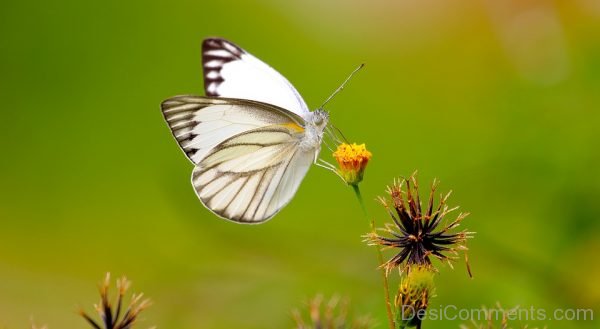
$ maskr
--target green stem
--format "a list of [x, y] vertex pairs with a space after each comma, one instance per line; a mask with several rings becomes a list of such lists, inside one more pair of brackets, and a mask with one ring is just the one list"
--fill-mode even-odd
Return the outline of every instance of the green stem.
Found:
[[[390, 297], [389, 286], [388, 278], [386, 273], [386, 269], [382, 267], [381, 270], [381, 274], [384, 287], [384, 291], [386, 310], [388, 318], [388, 321], [390, 329], [395, 329], [395, 322], [393, 316]], [[377, 248], [377, 252], [378, 262], [381, 266], [384, 264], [383, 260], [383, 256], [380, 248]], [[371, 227], [374, 231], [374, 224], [371, 220]]]
[[368, 218], [369, 217], [368, 212], [364, 203], [358, 184], [354, 184], [352, 185], [351, 185], [363, 212], [364, 216]]
[[[387, 277], [385, 268], [381, 268], [381, 272], [384, 289], [384, 293], [386, 309], [388, 319], [389, 329], [395, 329], [395, 323], [391, 307], [388, 278]], [[365, 217], [369, 220], [369, 215], [360, 191], [358, 184], [351, 184], [352, 187], [358, 201]], [[379, 266], [383, 264], [383, 257], [380, 249], [377, 247], [377, 254]], [[371, 229], [374, 230], [374, 224], [371, 219]]]

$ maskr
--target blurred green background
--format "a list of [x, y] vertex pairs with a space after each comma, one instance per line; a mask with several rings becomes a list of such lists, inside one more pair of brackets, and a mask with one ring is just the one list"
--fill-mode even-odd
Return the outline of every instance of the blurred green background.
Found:
[[[442, 191], [454, 190], [450, 203], [472, 213], [463, 226], [478, 233], [469, 245], [474, 280], [468, 279], [462, 261], [454, 269], [441, 265], [433, 308], [451, 304], [472, 309], [501, 302], [504, 307], [585, 308], [600, 312], [599, 220], [600, 206], [600, 2], [593, 0], [561, 1], [382, 1], [256, 1], [249, 1], [3, 2], [0, 12], [0, 93], [2, 97], [0, 189], [0, 328], [25, 328], [32, 318], [50, 328], [86, 328], [86, 324], [74, 313], [81, 304], [88, 310], [97, 299], [96, 285], [107, 271], [133, 279], [133, 290], [145, 292], [154, 301], [140, 328], [291, 328], [290, 311], [318, 292], [350, 297], [355, 314], [371, 314], [385, 328], [385, 312], [373, 248], [366, 247], [359, 237], [369, 229], [350, 190], [328, 171], [312, 168], [291, 204], [271, 221], [261, 226], [240, 226], [216, 218], [200, 205], [189, 182], [192, 167], [175, 144], [160, 114], [159, 103], [169, 96], [186, 93], [203, 94], [199, 47], [204, 36], [226, 37], [279, 70], [298, 88], [311, 108], [317, 107], [361, 61], [368, 65], [329, 106], [333, 122], [353, 140], [366, 143], [374, 155], [362, 186], [369, 209], [379, 224], [388, 219], [374, 200], [394, 178], [418, 170], [422, 186], [439, 177]], [[554, 328], [598, 328], [598, 321], [524, 322]], [[423, 328], [458, 328], [461, 320], [426, 322]]]

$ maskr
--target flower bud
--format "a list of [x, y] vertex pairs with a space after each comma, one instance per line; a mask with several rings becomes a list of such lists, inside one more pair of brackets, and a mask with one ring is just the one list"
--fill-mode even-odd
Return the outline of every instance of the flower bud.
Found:
[[434, 296], [435, 287], [433, 278], [434, 272], [427, 266], [419, 266], [415, 265], [409, 267], [407, 276], [403, 278], [399, 286], [398, 292], [395, 299], [395, 311], [396, 323], [400, 324], [400, 328], [417, 326], [424, 319], [426, 310], [428, 306], [429, 299]]
[[364, 143], [359, 145], [355, 143], [350, 144], [342, 143], [333, 154], [333, 156], [336, 160], [339, 166], [338, 172], [347, 184], [352, 185], [357, 185], [362, 181], [365, 168], [373, 155], [366, 148]]

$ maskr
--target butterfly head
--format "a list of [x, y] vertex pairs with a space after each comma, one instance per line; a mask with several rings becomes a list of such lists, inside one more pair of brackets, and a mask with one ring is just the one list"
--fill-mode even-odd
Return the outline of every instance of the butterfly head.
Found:
[[320, 149], [320, 145], [322, 141], [324, 132], [329, 120], [329, 113], [321, 108], [309, 113], [309, 114], [305, 119], [305, 130], [303, 139], [300, 145], [301, 149], [308, 150], [312, 151]]
[[311, 113], [312, 114], [310, 120], [311, 124], [319, 131], [323, 131], [328, 123], [329, 119], [329, 112], [326, 111], [322, 109], [318, 109]]

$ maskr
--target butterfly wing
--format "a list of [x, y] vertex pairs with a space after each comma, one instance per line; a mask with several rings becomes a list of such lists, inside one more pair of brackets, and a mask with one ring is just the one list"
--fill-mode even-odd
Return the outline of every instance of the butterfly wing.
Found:
[[199, 198], [206, 207], [221, 217], [242, 223], [258, 223], [268, 220], [283, 208], [292, 198], [314, 159], [314, 153], [302, 151], [298, 146], [299, 140], [298, 131], [287, 125], [272, 125], [242, 133], [229, 139], [215, 147], [199, 164], [194, 170], [192, 177], [192, 183]]
[[206, 95], [224, 97], [254, 100], [278, 106], [289, 110], [300, 116], [304, 117], [309, 111], [307, 105], [297, 91], [288, 80], [271, 67], [234, 44], [226, 40], [218, 38], [209, 38], [204, 40], [202, 48], [202, 58], [204, 74], [204, 83]]
[[196, 164], [192, 177], [192, 183], [199, 198], [205, 206], [219, 216], [233, 221], [247, 223], [259, 223], [267, 220], [273, 216], [291, 200], [314, 159], [314, 150], [303, 150], [298, 146], [304, 135], [303, 120], [295, 114], [272, 105], [253, 101], [221, 98], [209, 98], [190, 96], [179, 96], [167, 100], [162, 104], [163, 114], [177, 141], [190, 160]]
[[194, 164], [198, 164], [208, 153], [212, 149], [230, 137], [249, 130], [275, 124], [290, 125], [303, 129], [304, 120], [295, 114], [272, 105], [248, 100], [189, 96], [177, 96], [165, 100], [161, 105], [163, 115], [173, 135], [186, 155]]

